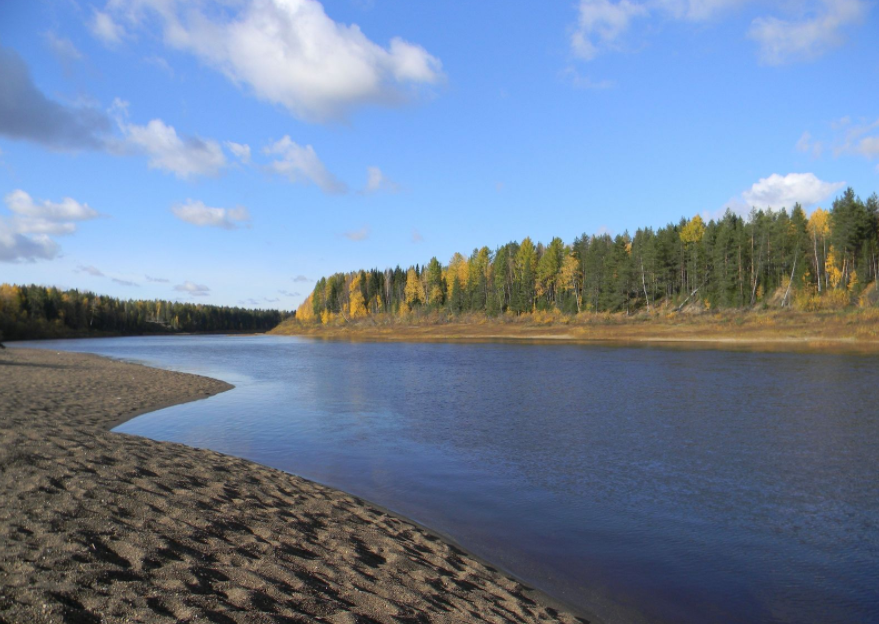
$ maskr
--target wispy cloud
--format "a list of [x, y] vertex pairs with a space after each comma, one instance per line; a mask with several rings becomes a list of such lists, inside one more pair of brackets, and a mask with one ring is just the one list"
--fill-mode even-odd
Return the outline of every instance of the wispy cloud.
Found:
[[244, 206], [230, 209], [209, 207], [202, 202], [188, 199], [186, 203], [173, 206], [172, 211], [177, 218], [185, 222], [202, 227], [215, 227], [223, 229], [237, 229], [250, 221], [250, 214]]
[[294, 282], [302, 283], [303, 282], [312, 282], [313, 280], [301, 274], [296, 276], [293, 279]]
[[367, 182], [362, 192], [365, 194], [371, 194], [381, 192], [392, 193], [396, 193], [400, 190], [400, 186], [384, 174], [378, 166], [371, 166], [367, 168]]
[[370, 236], [370, 230], [369, 226], [364, 226], [357, 230], [344, 232], [343, 236], [349, 240], [357, 242], [365, 240]]
[[[577, 7], [577, 19], [570, 36], [571, 52], [582, 61], [592, 61], [603, 53], [626, 49], [627, 35], [637, 22], [650, 23], [650, 28], [657, 29], [662, 21], [697, 23], [716, 21], [722, 16], [747, 5], [756, 6], [761, 13], [769, 6], [785, 12], [785, 18], [761, 14], [752, 20], [746, 35], [759, 45], [758, 56], [763, 64], [774, 65], [815, 59], [831, 49], [845, 42], [847, 29], [862, 22], [868, 10], [868, 0], [818, 0], [816, 11], [814, 2], [773, 2], [756, 5], [748, 0], [579, 0]], [[584, 86], [591, 87], [592, 83], [587, 79]]]
[[268, 169], [277, 174], [288, 178], [292, 183], [314, 183], [326, 193], [331, 194], [343, 194], [348, 192], [347, 186], [330, 173], [318, 157], [315, 151], [311, 145], [301, 146], [291, 140], [289, 136], [284, 136], [282, 139], [264, 148], [263, 153], [270, 155], [277, 155], [281, 158], [268, 164]]
[[237, 142], [227, 141], [224, 144], [233, 154], [237, 158], [244, 164], [249, 164], [251, 159], [251, 149], [249, 145], [236, 143]]
[[144, 276], [147, 282], [160, 283], [169, 283], [170, 281], [169, 279], [163, 278], [154, 277], [147, 275]]
[[91, 265], [79, 265], [75, 271], [75, 272], [80, 273], [85, 273], [92, 276], [99, 277], [103, 277], [106, 275], [99, 269]]
[[415, 243], [419, 243], [423, 242], [424, 238], [417, 229], [413, 228], [412, 231], [411, 238], [411, 242]]
[[844, 31], [847, 27], [862, 22], [869, 8], [865, 0], [823, 0], [821, 9], [816, 13], [806, 12], [792, 19], [782, 19], [772, 16], [753, 19], [748, 36], [758, 43], [760, 59], [764, 63], [770, 65], [778, 65], [817, 58], [827, 51], [844, 43], [845, 39]]

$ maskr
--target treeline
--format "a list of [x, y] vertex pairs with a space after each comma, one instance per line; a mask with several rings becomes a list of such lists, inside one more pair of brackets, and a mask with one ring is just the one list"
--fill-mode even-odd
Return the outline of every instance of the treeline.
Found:
[[24, 286], [1, 284], [0, 289], [0, 334], [5, 339], [29, 339], [95, 335], [113, 335], [182, 332], [268, 331], [290, 315], [277, 310], [261, 310], [156, 300], [122, 300], [78, 290], [62, 291], [56, 288], [33, 285]]
[[817, 207], [809, 217], [798, 203], [791, 211], [753, 210], [745, 219], [728, 210], [722, 218], [705, 223], [699, 215], [657, 230], [646, 228], [612, 237], [608, 234], [582, 235], [569, 244], [556, 237], [546, 245], [528, 239], [500, 246], [493, 251], [486, 247], [474, 249], [468, 258], [457, 252], [445, 266], [434, 257], [423, 266], [335, 274], [319, 280], [310, 296], [297, 311], [297, 320], [331, 322], [335, 319], [351, 320], [378, 314], [412, 315], [437, 310], [453, 315], [472, 312], [494, 316], [505, 314], [651, 311], [660, 308], [745, 308], [768, 305], [814, 310], [872, 303], [879, 269], [879, 201], [875, 193], [864, 202], [850, 188], [834, 201], [829, 212]]

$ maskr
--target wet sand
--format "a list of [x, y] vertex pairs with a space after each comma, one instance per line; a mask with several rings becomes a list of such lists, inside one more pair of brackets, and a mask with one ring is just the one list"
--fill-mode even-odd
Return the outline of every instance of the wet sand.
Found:
[[111, 428], [136, 415], [178, 403], [200, 399], [232, 388], [225, 382], [74, 353], [12, 348], [0, 352], [0, 623], [63, 622], [348, 622], [586, 622], [544, 596], [425, 530], [367, 502], [289, 474], [215, 452], [109, 432]]

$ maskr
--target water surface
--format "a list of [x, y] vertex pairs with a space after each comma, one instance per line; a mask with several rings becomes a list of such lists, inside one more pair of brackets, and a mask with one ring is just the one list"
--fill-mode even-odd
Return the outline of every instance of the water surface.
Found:
[[680, 622], [879, 622], [879, 358], [863, 356], [696, 351], [573, 345], [349, 343], [284, 337], [180, 336], [44, 342], [30, 346], [92, 352], [220, 378], [236, 385], [235, 391], [145, 415], [118, 427], [117, 431], [209, 448], [273, 466], [372, 500], [452, 537], [464, 547], [558, 597], [608, 619]]

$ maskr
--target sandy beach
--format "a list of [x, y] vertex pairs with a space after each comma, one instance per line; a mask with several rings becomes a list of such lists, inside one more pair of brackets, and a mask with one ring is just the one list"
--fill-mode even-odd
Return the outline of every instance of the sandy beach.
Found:
[[364, 501], [277, 470], [209, 451], [108, 432], [113, 427], [136, 415], [173, 404], [200, 399], [232, 388], [225, 382], [79, 354], [12, 348], [0, 353], [0, 622], [311, 622], [357, 623], [380, 622], [585, 622], [542, 595], [425, 530]]

